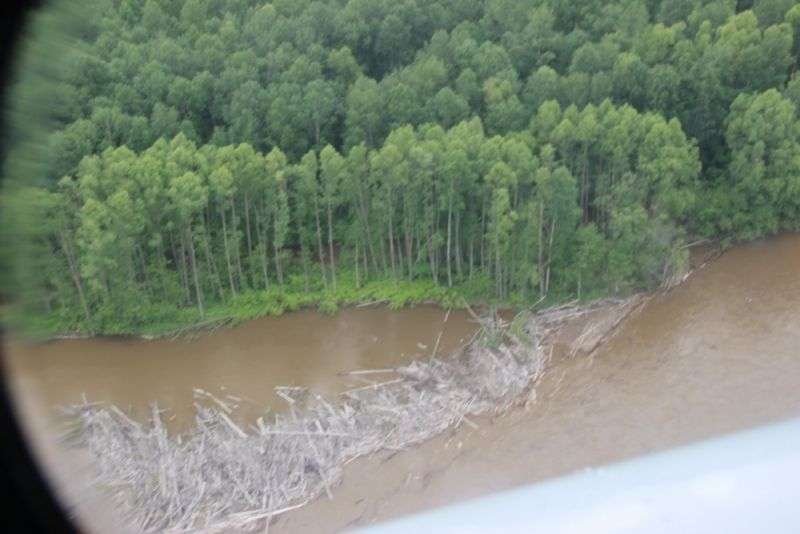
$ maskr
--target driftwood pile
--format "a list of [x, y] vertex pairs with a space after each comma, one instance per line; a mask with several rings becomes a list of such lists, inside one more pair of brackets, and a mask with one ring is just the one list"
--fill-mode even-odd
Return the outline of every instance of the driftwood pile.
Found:
[[331, 496], [345, 465], [356, 458], [383, 450], [399, 450], [462, 424], [475, 425], [470, 416], [499, 412], [518, 402], [543, 371], [546, 357], [541, 340], [565, 317], [575, 313], [564, 308], [553, 315], [519, 315], [508, 325], [496, 317], [480, 319], [483, 327], [463, 350], [449, 357], [420, 360], [402, 368], [353, 372], [371, 383], [348, 391], [333, 403], [303, 388], [278, 387], [275, 392], [288, 403], [288, 411], [243, 429], [231, 418], [231, 408], [220, 400], [196, 404], [196, 424], [191, 433], [169, 436], [158, 407], [153, 405], [148, 423], [136, 422], [115, 406], [85, 403], [67, 408], [75, 425], [73, 439], [87, 447], [96, 464], [97, 482], [114, 496], [133, 527], [141, 531], [240, 531], [268, 527], [271, 518], [302, 505], [321, 494]]

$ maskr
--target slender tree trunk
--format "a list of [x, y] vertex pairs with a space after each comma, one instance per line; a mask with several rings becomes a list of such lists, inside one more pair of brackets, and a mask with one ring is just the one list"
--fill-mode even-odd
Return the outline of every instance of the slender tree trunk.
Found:
[[205, 312], [203, 302], [203, 292], [200, 285], [198, 273], [193, 235], [190, 226], [185, 226], [185, 240], [188, 241], [189, 253], [189, 258], [192, 271], [198, 309], [201, 318], [204, 318]]
[[545, 291], [549, 292], [550, 275], [551, 271], [552, 257], [552, 249], [555, 233], [556, 219], [554, 215], [551, 224], [548, 248], [546, 275]]
[[258, 246], [265, 289], [269, 289], [270, 285], [269, 276], [268, 238], [268, 221], [262, 201], [261, 206], [256, 203], [256, 232], [259, 242]]
[[147, 266], [143, 251], [142, 250], [138, 243], [133, 246], [134, 279], [137, 280], [137, 271], [141, 270], [141, 277], [145, 292], [145, 295], [149, 297], [151, 293], [151, 289], [149, 279], [147, 272]]
[[248, 194], [246, 191], [244, 194], [244, 201], [245, 221], [247, 245], [247, 254], [249, 258], [252, 249], [251, 229], [250, 216], [250, 204]]
[[469, 280], [472, 280], [474, 271], [474, 239], [470, 239], [469, 242]]
[[416, 242], [416, 251], [417, 251], [414, 265], [416, 265], [422, 260], [424, 253], [421, 238], [421, 233], [418, 227], [415, 233], [414, 238]]
[[165, 274], [168, 270], [166, 266], [166, 256], [164, 248], [163, 237], [162, 235], [158, 234], [156, 250], [156, 254], [154, 259], [156, 270], [156, 275], [158, 279], [157, 284], [163, 292], [166, 290]]
[[543, 200], [539, 199], [538, 222], [538, 259], [537, 263], [538, 267], [539, 283], [539, 288], [540, 298], [545, 296], [546, 292], [544, 280], [544, 238], [543, 234], [544, 220], [544, 207]]
[[495, 224], [494, 248], [495, 250], [495, 276], [497, 292], [499, 298], [502, 298], [502, 273], [501, 268], [500, 245], [500, 238], [499, 229], [497, 224]]
[[451, 240], [452, 228], [451, 230], [452, 222], [452, 198], [453, 192], [451, 187], [448, 203], [447, 237], [446, 254], [446, 261], [447, 273], [448, 287], [452, 287], [452, 279], [451, 256]]
[[384, 276], [388, 275], [388, 264], [386, 254], [386, 245], [385, 240], [383, 236], [379, 236], [379, 243], [381, 255], [381, 260], [383, 271]]
[[[189, 287], [187, 269], [185, 263], [185, 249], [183, 243], [183, 238], [177, 251], [179, 262], [181, 279], [184, 292], [184, 302], [191, 302], [191, 293]], [[170, 238], [173, 244], [173, 251], [175, 251], [174, 239], [171, 231]]]
[[207, 227], [204, 226], [202, 232], [202, 240], [204, 252], [206, 259], [207, 267], [212, 277], [213, 284], [217, 292], [218, 297], [222, 300], [224, 296], [221, 279], [216, 265], [216, 261], [211, 251], [208, 236]]
[[410, 281], [413, 277], [413, 238], [412, 231], [407, 225], [404, 235], [404, 239], [406, 252], [406, 256], [408, 272], [408, 277]]
[[480, 221], [479, 225], [480, 229], [480, 262], [481, 270], [485, 272], [486, 270], [485, 244], [486, 224], [485, 220], [486, 206], [486, 201], [485, 196], [482, 199], [482, 203]]
[[264, 280], [264, 287], [268, 290], [270, 286], [269, 273], [269, 267], [268, 254], [266, 240], [261, 244], [261, 254], [262, 272]]
[[307, 293], [310, 287], [309, 261], [309, 256], [310, 254], [304, 244], [301, 244], [301, 253], [303, 257], [302, 260], [304, 275], [304, 288]]
[[314, 207], [316, 226], [317, 247], [319, 263], [323, 281], [326, 291], [328, 285], [326, 272], [321, 233], [321, 227], [320, 223], [319, 210], [317, 206], [316, 199], [314, 202]]
[[90, 328], [91, 322], [91, 316], [85, 295], [77, 262], [65, 232], [62, 230], [60, 234], [62, 245], [68, 264], [72, 279], [77, 291], [79, 299], [84, 315], [86, 322], [86, 326]]
[[276, 266], [276, 271], [279, 285], [283, 286], [283, 274], [280, 256], [280, 251], [277, 245], [276, 240], [273, 240], [274, 259]]
[[[247, 259], [247, 273], [248, 279], [252, 279], [253, 288], [256, 288], [256, 275], [254, 271], [253, 258], [253, 241], [252, 234], [250, 230], [250, 197], [245, 190], [244, 197], [244, 224], [245, 236], [247, 240], [247, 248], [245, 256]], [[255, 232], [259, 232], [257, 228]]]
[[127, 253], [127, 264], [128, 272], [127, 283], [131, 285], [136, 286], [136, 277], [135, 252], [135, 248]]
[[588, 190], [588, 143], [584, 146], [583, 165], [581, 183], [581, 197], [582, 219], [582, 223], [585, 224], [590, 220], [588, 201], [589, 197]]
[[228, 277], [230, 286], [231, 292], [234, 297], [237, 295], [237, 292], [233, 276], [233, 269], [230, 256], [227, 227], [224, 207], [221, 204], [220, 209], [220, 213], [222, 225], [224, 251], [226, 260]]
[[375, 271], [378, 272], [377, 256], [374, 249], [374, 242], [370, 224], [369, 223], [369, 208], [361, 184], [359, 184], [359, 204], [362, 221], [362, 225], [366, 235], [367, 245], [364, 249], [365, 258], [367, 255], [371, 256], [371, 260]]
[[239, 243], [238, 230], [238, 219], [235, 207], [235, 203], [232, 198], [231, 200], [232, 222], [233, 232], [236, 237], [235, 244], [235, 253], [236, 266], [239, 277], [239, 286], [241, 287], [246, 284], [247, 280], [243, 273], [241, 258], [241, 247]]
[[394, 247], [393, 222], [392, 219], [391, 211], [390, 209], [389, 216], [388, 232], [389, 234], [388, 239], [392, 273], [393, 278], [396, 278], [395, 252]]
[[403, 253], [403, 249], [401, 239], [399, 236], [396, 239], [396, 244], [398, 272], [398, 277], [403, 279], [404, 275], [404, 270], [405, 261]]
[[431, 272], [432, 277], [435, 284], [438, 285], [438, 275], [436, 267], [435, 252], [434, 239], [433, 226], [431, 226], [428, 241], [429, 260]]
[[461, 237], [461, 228], [460, 230], [461, 222], [460, 213], [456, 211], [455, 224], [455, 249], [456, 269], [457, 275], [459, 279], [463, 280], [462, 260]]
[[355, 273], [355, 277], [356, 289], [361, 287], [360, 281], [359, 270], [359, 249], [358, 242], [356, 239], [355, 248], [355, 256], [354, 261]]
[[331, 272], [331, 277], [333, 290], [336, 291], [336, 271], [335, 258], [333, 244], [333, 233], [332, 210], [332, 206], [328, 203], [327, 210], [328, 236], [329, 256]]
[[[364, 283], [369, 279], [370, 273], [368, 260], [367, 255], [368, 257], [368, 245], [364, 244], [362, 247], [363, 274]], [[373, 262], [374, 264], [374, 257]]]
[[[276, 267], [276, 273], [279, 286], [283, 287], [284, 281], [282, 259], [282, 249], [285, 242], [286, 229], [281, 227], [284, 225], [279, 220], [277, 211], [273, 218], [273, 245], [274, 259]], [[281, 228], [279, 234], [279, 226]]]
[[107, 273], [103, 270], [100, 274], [102, 285], [106, 299], [109, 300], [113, 297], [113, 292], [112, 294], [111, 286], [109, 282]]

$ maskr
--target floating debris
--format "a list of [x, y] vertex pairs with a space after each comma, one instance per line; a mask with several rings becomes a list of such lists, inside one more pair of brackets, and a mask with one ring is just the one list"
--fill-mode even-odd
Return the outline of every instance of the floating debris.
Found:
[[344, 466], [355, 459], [383, 450], [401, 450], [462, 424], [478, 427], [468, 416], [502, 412], [514, 404], [530, 399], [530, 388], [544, 371], [548, 353], [543, 348], [543, 340], [563, 324], [563, 320], [581, 313], [574, 305], [532, 315], [524, 312], [507, 324], [498, 317], [480, 318], [481, 330], [465, 348], [447, 358], [430, 357], [399, 368], [351, 371], [351, 375], [385, 374], [385, 380], [346, 391], [335, 402], [300, 387], [276, 387], [276, 393], [288, 403], [288, 412], [257, 418], [257, 423], [244, 429], [231, 418], [233, 398], [221, 399], [204, 390], [196, 389], [196, 423], [192, 431], [173, 437], [168, 435], [159, 406], [153, 403], [148, 423], [136, 422], [115, 406], [88, 402], [65, 408], [75, 424], [72, 440], [87, 447], [96, 464], [98, 484], [111, 493], [134, 528], [144, 532], [222, 531], [264, 529], [272, 518], [296, 508], [323, 494], [331, 498]]

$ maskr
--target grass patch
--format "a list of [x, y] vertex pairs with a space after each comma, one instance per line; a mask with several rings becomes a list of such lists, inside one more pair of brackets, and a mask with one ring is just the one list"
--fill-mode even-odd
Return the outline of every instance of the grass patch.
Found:
[[[356, 287], [354, 273], [340, 270], [335, 290], [324, 286], [318, 277], [306, 290], [305, 281], [300, 274], [291, 274], [283, 286], [273, 285], [268, 289], [244, 291], [226, 301], [207, 301], [205, 315], [201, 317], [196, 307], [159, 303], [138, 303], [118, 306], [118, 310], [98, 310], [94, 312], [92, 324], [88, 324], [79, 314], [25, 314], [8, 307], [3, 310], [3, 322], [16, 333], [28, 339], [41, 340], [63, 335], [107, 335], [157, 337], [180, 334], [225, 323], [235, 324], [265, 316], [277, 316], [302, 309], [317, 308], [321, 313], [332, 314], [344, 307], [368, 304], [383, 305], [395, 310], [425, 303], [456, 309], [464, 307], [465, 303], [519, 309], [542, 308], [572, 300], [573, 296], [552, 294], [542, 302], [514, 293], [503, 302], [488, 296], [493, 292], [493, 283], [487, 276], [478, 276], [459, 282], [451, 288], [434, 283], [431, 279], [372, 279]], [[589, 300], [597, 295], [585, 295]]]

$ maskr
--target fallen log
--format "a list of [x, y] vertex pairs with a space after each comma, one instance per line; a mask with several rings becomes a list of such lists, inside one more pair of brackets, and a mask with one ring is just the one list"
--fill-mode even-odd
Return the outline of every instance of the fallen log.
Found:
[[[334, 402], [297, 387], [278, 387], [274, 392], [288, 403], [289, 413], [258, 417], [249, 434], [236, 422], [233, 408], [212, 394], [199, 389], [196, 396], [213, 401], [208, 405], [195, 404], [197, 425], [188, 432], [169, 437], [157, 406], [153, 404], [149, 423], [137, 423], [116, 407], [87, 402], [66, 408], [78, 427], [77, 438], [87, 448], [95, 464], [97, 481], [115, 497], [122, 511], [136, 529], [145, 532], [200, 530], [210, 532], [267, 528], [270, 518], [298, 507], [321, 494], [332, 496], [345, 465], [357, 458], [383, 450], [399, 451], [463, 424], [476, 428], [471, 416], [499, 413], [532, 397], [529, 391], [544, 371], [549, 352], [542, 342], [568, 318], [580, 313], [577, 309], [561, 307], [534, 314], [524, 321], [515, 319], [514, 333], [502, 335], [506, 326], [498, 317], [480, 318], [482, 329], [461, 351], [447, 357], [433, 356], [399, 368], [350, 371], [353, 376], [395, 372], [397, 378], [349, 390]], [[499, 344], [487, 343], [499, 339]]]

